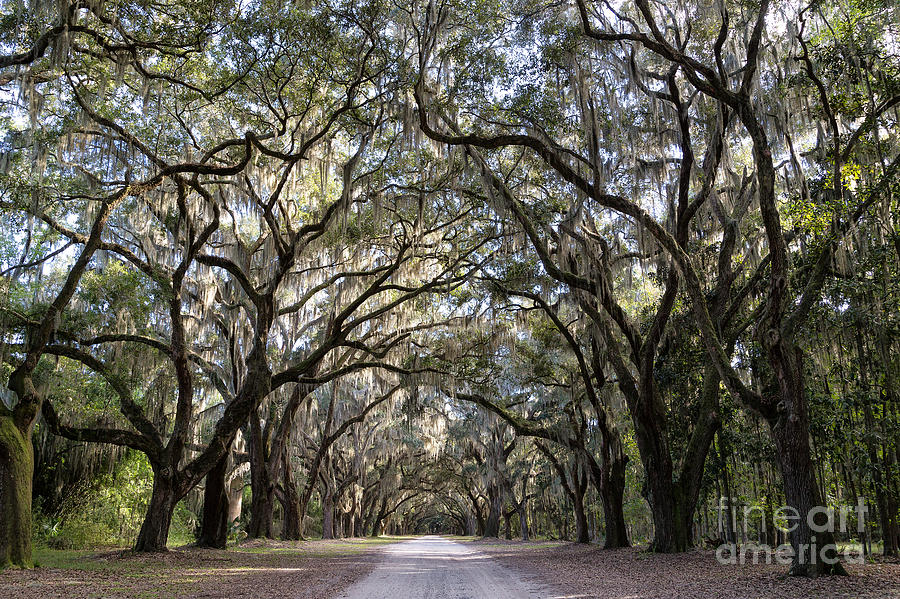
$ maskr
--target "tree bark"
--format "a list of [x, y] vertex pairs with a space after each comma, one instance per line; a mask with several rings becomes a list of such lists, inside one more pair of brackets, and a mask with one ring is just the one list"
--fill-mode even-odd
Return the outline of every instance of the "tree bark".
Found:
[[489, 514], [484, 526], [484, 537], [495, 538], [499, 538], [500, 520], [502, 509], [502, 497], [499, 489], [494, 487], [489, 490], [490, 504], [490, 509]]
[[375, 507], [378, 503], [377, 501], [373, 503], [372, 512], [373, 516], [369, 526], [368, 526], [367, 530], [371, 530], [371, 537], [377, 537], [381, 535], [382, 526], [382, 522], [386, 516], [387, 512], [388, 496], [386, 495], [381, 498], [379, 507]]
[[840, 562], [828, 564], [820, 558], [823, 552], [827, 558], [837, 558], [836, 547], [824, 552], [822, 548], [835, 546], [833, 531], [814, 532], [808, 524], [808, 516], [814, 508], [821, 506], [821, 500], [814, 476], [815, 468], [809, 441], [809, 425], [804, 383], [801, 349], [790, 343], [783, 343], [773, 349], [783, 350], [769, 356], [775, 371], [781, 399], [776, 409], [775, 417], [769, 420], [782, 476], [787, 505], [796, 510], [799, 516], [796, 522], [796, 527], [789, 535], [794, 554], [790, 574], [797, 576], [816, 576], [822, 574], [847, 574]]
[[527, 512], [525, 505], [525, 501], [523, 500], [518, 509], [518, 513], [519, 517], [522, 540], [526, 542], [530, 540], [530, 533], [528, 525]]
[[284, 508], [284, 518], [282, 534], [282, 540], [300, 540], [304, 537], [302, 528], [303, 522], [300, 511], [300, 498], [294, 478], [289, 456], [285, 450], [283, 470]]
[[266, 485], [262, 486], [257, 486], [257, 490], [253, 492], [251, 503], [251, 517], [248, 532], [249, 538], [274, 538], [273, 512], [275, 499], [273, 486]]
[[352, 536], [352, 514], [349, 512], [342, 511], [340, 515], [340, 520], [341, 524], [340, 529], [340, 538], [348, 538]]
[[600, 464], [589, 454], [585, 453], [591, 474], [591, 479], [600, 498], [604, 516], [604, 530], [605, 536], [603, 548], [608, 549], [630, 547], [623, 509], [624, 501], [625, 480], [627, 460], [618, 441], [618, 436], [603, 436], [602, 446], [603, 460]]
[[582, 471], [578, 460], [574, 460], [570, 467], [570, 473], [571, 483], [569, 487], [571, 491], [570, 496], [573, 502], [573, 506], [575, 517], [575, 542], [585, 544], [590, 543], [590, 534], [584, 500], [588, 485], [588, 480], [586, 475]]
[[600, 496], [604, 517], [604, 528], [605, 532], [604, 549], [610, 549], [630, 547], [623, 509], [624, 500], [626, 460], [619, 451], [613, 458], [610, 464], [605, 468], [608, 473], [605, 479], [605, 483], [598, 491]]
[[381, 536], [383, 528], [383, 522], [387, 515], [387, 505], [388, 499], [386, 495], [382, 501], [380, 509], [372, 524], [372, 529], [371, 537], [377, 537]]
[[474, 517], [476, 525], [475, 530], [475, 535], [485, 536], [484, 532], [486, 528], [484, 516], [477, 496], [469, 489], [467, 489], [467, 494], [472, 506], [472, 516]]
[[476, 536], [478, 531], [477, 525], [477, 521], [474, 514], [471, 512], [466, 513], [465, 526], [465, 536]]
[[301, 540], [303, 536], [301, 528], [302, 522], [299, 510], [299, 501], [296, 492], [286, 494], [285, 509], [282, 537], [283, 540]]
[[351, 533], [353, 537], [364, 537], [365, 533], [363, 525], [362, 506], [355, 491], [353, 494], [354, 498], [350, 513], [351, 515]]
[[228, 507], [229, 499], [226, 487], [226, 480], [230, 459], [230, 454], [226, 454], [206, 476], [200, 533], [197, 542], [197, 546], [222, 549], [226, 548], [229, 523], [229, 511]]
[[263, 433], [259, 416], [255, 412], [251, 415], [249, 447], [251, 472], [251, 513], [248, 534], [249, 538], [274, 538], [273, 522], [274, 498], [275, 486], [271, 479], [266, 452], [266, 441]]
[[371, 537], [374, 538], [380, 537], [382, 534], [382, 520], [380, 517], [375, 519], [371, 531]]
[[178, 500], [175, 492], [171, 474], [167, 468], [154, 468], [153, 488], [150, 503], [137, 540], [134, 548], [135, 552], [162, 552], [167, 551], [167, 541], [174, 510]]
[[626, 394], [634, 425], [636, 439], [645, 473], [643, 493], [650, 507], [654, 530], [654, 536], [650, 547], [653, 552], [672, 553], [685, 551], [691, 547], [690, 529], [685, 530], [681, 522], [677, 488], [673, 480], [674, 471], [669, 447], [664, 408], [652, 381], [645, 381], [645, 386]]
[[576, 483], [573, 496], [573, 501], [575, 517], [575, 541], [578, 543], [590, 543], [590, 533], [587, 520], [584, 503], [584, 495], [585, 497], [584, 487]]
[[31, 550], [32, 534], [32, 516], [31, 512], [33, 469], [34, 458], [30, 426], [24, 435], [11, 416], [0, 415], [0, 570], [8, 567], [29, 568], [33, 567]]
[[329, 489], [326, 489], [324, 493], [323, 502], [323, 539], [334, 539], [334, 499], [332, 494]]

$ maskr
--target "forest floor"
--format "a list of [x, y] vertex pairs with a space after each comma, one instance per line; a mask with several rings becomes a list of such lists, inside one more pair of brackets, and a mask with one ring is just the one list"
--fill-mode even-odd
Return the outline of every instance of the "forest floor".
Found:
[[[133, 599], [277, 597], [291, 599], [319, 599], [347, 592], [349, 596], [375, 596], [371, 592], [393, 589], [386, 597], [406, 599], [395, 584], [382, 584], [377, 574], [395, 561], [406, 579], [412, 573], [430, 570], [428, 596], [439, 596], [446, 591], [463, 591], [463, 587], [442, 588], [452, 577], [477, 569], [469, 584], [477, 589], [501, 579], [517, 590], [519, 584], [546, 597], [614, 599], [780, 599], [784, 597], [827, 599], [900, 599], [900, 561], [881, 561], [864, 565], [848, 565], [851, 577], [824, 577], [814, 580], [786, 577], [783, 565], [719, 565], [712, 550], [698, 550], [676, 555], [651, 554], [636, 548], [607, 551], [598, 546], [546, 541], [527, 542], [449, 537], [465, 546], [461, 550], [465, 555], [451, 555], [449, 568], [434, 555], [395, 555], [397, 546], [385, 547], [410, 537], [383, 537], [376, 539], [352, 539], [294, 542], [248, 542], [224, 551], [184, 547], [159, 555], [139, 555], [126, 551], [65, 551], [37, 549], [34, 557], [41, 566], [31, 571], [0, 571], [0, 598], [33, 599], [73, 598]], [[543, 593], [539, 590], [543, 581], [559, 591]], [[413, 549], [422, 543], [403, 544]], [[518, 596], [538, 595], [521, 591]], [[396, 582], [396, 570], [390, 578]]]
[[822, 577], [813, 580], [788, 577], [784, 566], [759, 564], [720, 565], [711, 550], [698, 550], [676, 555], [653, 554], [634, 548], [615, 550], [604, 550], [598, 546], [556, 542], [526, 542], [487, 540], [471, 540], [474, 546], [507, 566], [530, 573], [566, 590], [566, 597], [609, 599], [713, 599], [812, 598], [873, 599], [900, 598], [900, 563], [884, 561], [862, 565], [848, 565], [849, 577]]
[[41, 565], [33, 570], [0, 572], [0, 597], [22, 599], [82, 599], [93, 598], [116, 599], [223, 598], [275, 597], [293, 599], [332, 597], [372, 570], [380, 559], [380, 547], [403, 540], [399, 537], [382, 537], [377, 539], [351, 539], [290, 542], [248, 542], [222, 551], [184, 547], [163, 554], [141, 555], [126, 551], [66, 551], [35, 549], [35, 562]]

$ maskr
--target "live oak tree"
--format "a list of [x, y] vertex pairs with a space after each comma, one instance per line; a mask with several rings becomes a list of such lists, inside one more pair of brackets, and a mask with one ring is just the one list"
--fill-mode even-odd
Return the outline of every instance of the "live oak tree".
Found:
[[[147, 54], [170, 55], [174, 46], [189, 54], [203, 40], [203, 33], [186, 41], [177, 29], [164, 26], [146, 28], [147, 38], [131, 36], [128, 27], [110, 27], [110, 20], [103, 8], [85, 3], [64, 3], [53, 6], [38, 4], [29, 12], [19, 12], [18, 23], [4, 20], [4, 49], [14, 50], [0, 58], [3, 88], [23, 100], [3, 116], [11, 121], [24, 115], [33, 126], [40, 120], [45, 129], [41, 135], [31, 127], [4, 140], [12, 149], [5, 159], [4, 207], [28, 214], [28, 229], [52, 207], [60, 216], [82, 215], [80, 231], [73, 231], [81, 248], [58, 287], [48, 290], [49, 302], [32, 319], [17, 312], [13, 319], [28, 332], [8, 384], [12, 396], [2, 410], [3, 441], [2, 462], [4, 506], [3, 532], [0, 536], [0, 565], [30, 566], [31, 527], [30, 522], [32, 451], [31, 434], [44, 399], [34, 378], [47, 345], [54, 339], [62, 316], [96, 253], [104, 249], [106, 228], [114, 214], [134, 198], [155, 192], [174, 175], [182, 177], [199, 169], [194, 162], [156, 163], [128, 161], [134, 150], [123, 138], [98, 136], [72, 115], [84, 115], [90, 110], [76, 91], [69, 65], [86, 77], [109, 78], [116, 65], [126, 66], [136, 47], [143, 47]], [[63, 250], [51, 242], [44, 255], [32, 260], [30, 242], [17, 269], [6, 272], [14, 280], [21, 276], [20, 269], [38, 267]], [[148, 14], [137, 9], [130, 24], [139, 27]], [[147, 84], [164, 74], [143, 71], [140, 78]], [[135, 57], [132, 64], [139, 70], [142, 66]]]

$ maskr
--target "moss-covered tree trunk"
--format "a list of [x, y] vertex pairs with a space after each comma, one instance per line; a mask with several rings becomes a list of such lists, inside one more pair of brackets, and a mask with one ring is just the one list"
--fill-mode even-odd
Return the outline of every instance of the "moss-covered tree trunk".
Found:
[[34, 460], [30, 426], [24, 432], [16, 425], [12, 415], [0, 415], [0, 570], [8, 567], [31, 568], [33, 564], [31, 550], [32, 526], [31, 509], [33, 464]]
[[476, 536], [478, 532], [478, 523], [475, 515], [473, 512], [469, 512], [466, 514], [465, 525], [465, 536]]
[[467, 494], [472, 506], [472, 516], [475, 520], [476, 525], [475, 530], [475, 535], [483, 536], [486, 528], [484, 515], [477, 495], [470, 489], [466, 489]]
[[251, 516], [248, 534], [250, 538], [274, 538], [273, 514], [275, 497], [274, 496], [274, 486], [268, 485], [256, 485], [252, 492], [251, 501]]
[[375, 538], [381, 536], [382, 532], [382, 518], [376, 518], [372, 525], [370, 537]]
[[270, 455], [259, 415], [254, 411], [250, 417], [250, 426], [249, 449], [250, 458], [251, 490], [250, 522], [247, 535], [251, 538], [274, 538], [273, 519], [275, 485], [271, 478], [271, 473], [268, 462]]
[[283, 540], [300, 540], [303, 538], [302, 529], [302, 519], [300, 515], [298, 494], [295, 491], [286, 493], [284, 508], [284, 521], [281, 535]]

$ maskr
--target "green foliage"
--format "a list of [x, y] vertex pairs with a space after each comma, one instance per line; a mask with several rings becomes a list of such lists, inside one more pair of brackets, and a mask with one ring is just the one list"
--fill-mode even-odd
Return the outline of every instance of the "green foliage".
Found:
[[[121, 460], [117, 461], [112, 472], [100, 475], [74, 488], [70, 488], [64, 502], [51, 514], [43, 513], [40, 501], [35, 503], [34, 532], [36, 543], [54, 549], [75, 550], [102, 547], [129, 547], [138, 535], [152, 491], [152, 472], [145, 456], [139, 452], [127, 451]], [[176, 507], [169, 539], [170, 544], [177, 546], [190, 543], [193, 539], [192, 531], [197, 518], [182, 502]]]

